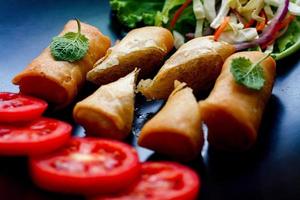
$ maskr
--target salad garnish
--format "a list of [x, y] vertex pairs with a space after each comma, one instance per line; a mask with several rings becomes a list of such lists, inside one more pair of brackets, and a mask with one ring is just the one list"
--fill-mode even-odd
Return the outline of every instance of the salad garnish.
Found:
[[260, 90], [264, 85], [265, 80], [264, 73], [264, 72], [260, 64], [262, 62], [267, 59], [270, 55], [271, 54], [267, 54], [258, 61], [254, 63], [252, 63], [250, 59], [243, 57], [238, 57], [233, 59], [231, 63], [230, 70], [234, 78], [237, 83], [243, 85], [248, 88], [251, 89], [256, 90]]
[[192, 38], [208, 35], [214, 35], [215, 40], [227, 42], [234, 45], [238, 51], [243, 50], [259, 50], [266, 53], [272, 52], [271, 56], [278, 60], [283, 58], [297, 51], [300, 47], [300, 0], [167, 0], [163, 1], [157, 0], [141, 0], [138, 7], [133, 6], [133, 0], [110, 0], [113, 11], [122, 24], [127, 27], [132, 28], [145, 25], [151, 25], [162, 26], [168, 28], [172, 31], [176, 31], [175, 39], [181, 34], [180, 38], [184, 37], [186, 41]]
[[78, 27], [78, 31], [77, 33], [73, 32], [69, 32], [62, 36], [58, 36], [54, 37], [50, 45], [51, 53], [55, 60], [62, 61], [66, 61], [73, 62], [82, 59], [86, 54], [88, 50], [89, 44], [88, 39], [85, 35], [81, 34], [81, 27], [80, 22], [77, 18], [76, 20]]

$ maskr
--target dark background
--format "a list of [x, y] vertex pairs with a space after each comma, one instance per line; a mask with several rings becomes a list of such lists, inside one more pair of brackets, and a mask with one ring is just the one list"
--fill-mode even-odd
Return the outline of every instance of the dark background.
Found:
[[[199, 172], [202, 180], [200, 199], [205, 200], [209, 199], [216, 200], [276, 200], [285, 199], [292, 200], [300, 199], [300, 81], [300, 64], [299, 60], [300, 52], [279, 62], [277, 70], [277, 78], [273, 93], [264, 116], [257, 145], [251, 151], [241, 154], [231, 154], [214, 151], [206, 145], [198, 159], [188, 164]], [[110, 18], [110, 9], [107, 0], [0, 0], [0, 91], [8, 91], [17, 92], [18, 88], [10, 83], [14, 75], [19, 72], [49, 44], [52, 37], [58, 34], [69, 19], [76, 18], [96, 26], [114, 41], [121, 36], [118, 23]], [[27, 169], [27, 158], [0, 157], [0, 200], [7, 200], [22, 199], [26, 200], [49, 199], [81, 199], [81, 197], [66, 196], [42, 191], [37, 188], [31, 183]], [[139, 95], [136, 101], [136, 119], [134, 123], [133, 132], [137, 134], [144, 121], [151, 117], [155, 111], [159, 109], [163, 102], [147, 102]], [[149, 159], [154, 160], [165, 159], [161, 156], [154, 154], [150, 151], [137, 147], [142, 161]], [[48, 113], [48, 115], [58, 117], [64, 120], [70, 120], [71, 107], [58, 113]], [[95, 88], [88, 84], [79, 98], [84, 97]], [[79, 135], [84, 135], [83, 129], [75, 125], [74, 134]], [[127, 140], [135, 145], [135, 136]]]

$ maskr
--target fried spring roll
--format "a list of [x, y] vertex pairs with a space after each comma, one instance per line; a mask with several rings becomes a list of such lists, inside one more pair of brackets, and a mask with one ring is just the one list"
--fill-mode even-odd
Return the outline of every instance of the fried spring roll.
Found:
[[[44, 99], [51, 103], [52, 103], [59, 107], [62, 107], [70, 103], [77, 94], [79, 89], [83, 84], [87, 73], [98, 59], [104, 56], [107, 50], [110, 46], [110, 39], [102, 34], [97, 28], [81, 22], [81, 33], [85, 35], [89, 40], [89, 48], [87, 54], [80, 60], [72, 63], [65, 61], [57, 61], [52, 57], [49, 46], [36, 58], [30, 63], [24, 71], [19, 74], [13, 79], [13, 83], [20, 86], [20, 91], [23, 93], [39, 97]], [[68, 32], [77, 32], [77, 24], [75, 20], [70, 20], [65, 26], [60, 35], [63, 35]]]
[[153, 150], [160, 153], [171, 156], [171, 157], [185, 161], [193, 159], [200, 151], [204, 141], [201, 123], [201, 118], [197, 102], [194, 96], [191, 88], [187, 87], [185, 83], [176, 82], [174, 90], [168, 99], [164, 107], [149, 121], [145, 124], [141, 131], [138, 141], [139, 145]]
[[134, 109], [135, 83], [138, 72], [139, 71], [135, 70], [123, 78], [116, 81], [106, 85], [102, 86], [91, 95], [85, 99], [78, 103], [76, 105], [73, 111], [74, 120], [84, 127], [88, 134], [96, 135], [109, 138], [117, 139], [121, 140], [128, 136], [131, 130], [133, 119], [134, 113]]
[[175, 80], [186, 82], [189, 87], [190, 87], [197, 93], [202, 90], [206, 90], [213, 86], [214, 83], [221, 70], [222, 65], [227, 57], [234, 53], [235, 49], [232, 45], [224, 42], [218, 42], [214, 41], [213, 37], [199, 37], [188, 42], [183, 45], [167, 60], [153, 80], [148, 79], [146, 80], [141, 80], [138, 86], [138, 90], [149, 99], [167, 99], [173, 89], [173, 84]]
[[199, 103], [201, 115], [208, 128], [208, 139], [211, 145], [212, 145], [216, 148], [230, 151], [245, 150], [251, 147], [255, 143], [264, 109], [271, 94], [275, 77], [276, 67], [275, 61], [270, 57], [261, 63], [263, 69], [265, 80], [263, 88], [258, 91], [251, 90], [242, 85], [237, 84], [230, 71], [230, 66], [232, 59], [239, 57], [244, 57], [249, 58], [252, 62], [256, 62], [264, 56], [264, 54], [260, 52], [241, 52], [233, 55], [227, 59], [223, 66], [222, 71], [212, 91], [207, 99]]
[[149, 26], [151, 27], [146, 27], [135, 29], [129, 32], [120, 42], [110, 49], [108, 51], [105, 57], [101, 59], [95, 64], [94, 69], [90, 71], [87, 75], [87, 79], [92, 82], [99, 85], [109, 83], [114, 81], [126, 75], [136, 68], [141, 68], [139, 76], [143, 77], [147, 76], [153, 72], [155, 72], [163, 61], [164, 58], [173, 47], [173, 37], [169, 30], [161, 27], [153, 27]]

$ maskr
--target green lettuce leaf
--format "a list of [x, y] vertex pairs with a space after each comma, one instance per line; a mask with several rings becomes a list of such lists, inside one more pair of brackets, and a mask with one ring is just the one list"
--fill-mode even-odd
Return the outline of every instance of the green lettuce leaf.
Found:
[[[170, 22], [174, 16], [175, 13], [185, 1], [186, 0], [166, 0], [163, 8], [161, 12], [158, 12], [156, 17], [155, 24], [156, 25], [160, 26], [169, 27], [170, 23]], [[190, 33], [195, 31], [195, 29], [196, 19], [193, 11], [193, 7], [192, 2], [183, 12], [180, 16], [175, 25], [174, 30], [182, 34]]]
[[[175, 30], [183, 34], [190, 33], [194, 33], [195, 29], [196, 21], [195, 15], [194, 14], [192, 5], [191, 5], [187, 7], [183, 12], [176, 23], [174, 29]], [[171, 20], [176, 10], [172, 12], [170, 18]]]
[[155, 19], [155, 17], [158, 11], [162, 10], [164, 4], [164, 0], [138, 0], [140, 1], [132, 0], [110, 0], [111, 9], [115, 12], [119, 21], [125, 26], [129, 28], [134, 28], [138, 26], [139, 24], [144, 25], [154, 25]]
[[294, 53], [299, 49], [300, 49], [300, 17], [296, 17], [296, 19], [291, 22], [287, 30], [284, 35], [283, 35], [277, 39], [274, 45], [274, 50], [272, 54], [272, 58], [273, 57], [277, 60], [279, 60], [290, 55]]
[[184, 3], [184, 0], [166, 0], [164, 4], [163, 8], [161, 12], [159, 11], [156, 16], [155, 23], [156, 26], [162, 26], [163, 24], [167, 24], [169, 21], [169, 14], [172, 9], [181, 5]]
[[[140, 1], [132, 0], [110, 0], [111, 10], [116, 13], [118, 20], [126, 27], [131, 29], [145, 25], [154, 25], [158, 26], [169, 27], [170, 22], [178, 8], [186, 1], [184, 0], [138, 0]], [[177, 31], [183, 34], [194, 32], [196, 22], [191, 3], [184, 11], [179, 18], [174, 28]]]

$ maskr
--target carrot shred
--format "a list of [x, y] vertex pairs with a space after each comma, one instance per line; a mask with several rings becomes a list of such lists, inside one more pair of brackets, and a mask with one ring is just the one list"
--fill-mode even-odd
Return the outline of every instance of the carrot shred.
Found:
[[219, 27], [214, 34], [214, 40], [217, 41], [226, 28], [230, 20], [230, 17], [226, 16], [228, 17], [225, 17], [223, 21]]
[[283, 21], [279, 23], [278, 28], [278, 30], [280, 30], [288, 26], [290, 23], [291, 22], [295, 19], [295, 15], [288, 15]]
[[256, 28], [258, 32], [259, 30], [260, 32], [263, 31], [263, 30], [265, 27], [268, 21], [267, 16], [263, 8], [261, 12], [260, 11], [260, 16], [264, 18], [265, 19], [261, 22], [257, 22]]
[[268, 46], [274, 43], [276, 39], [276, 37], [275, 37], [267, 43], [266, 44], [262, 44], [261, 47], [262, 50], [266, 50]]
[[255, 22], [254, 18], [253, 20], [252, 18], [249, 22], [244, 25], [245, 28], [248, 28], [252, 26]]
[[192, 4], [192, 0], [186, 0], [181, 6], [175, 13], [170, 23], [169, 29], [173, 29], [177, 21], [181, 15], [184, 10], [188, 7], [191, 2]]

